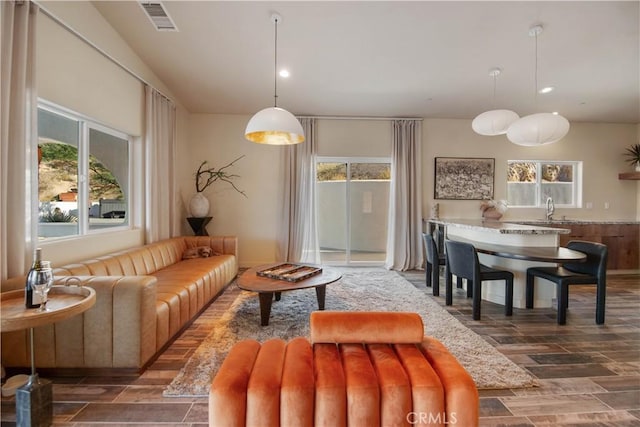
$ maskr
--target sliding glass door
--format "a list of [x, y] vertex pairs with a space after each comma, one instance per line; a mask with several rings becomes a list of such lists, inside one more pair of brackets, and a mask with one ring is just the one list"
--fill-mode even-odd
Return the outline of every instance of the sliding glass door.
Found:
[[381, 264], [385, 262], [386, 252], [390, 178], [390, 160], [386, 158], [331, 158], [323, 157], [317, 159], [317, 194], [319, 243], [322, 263], [329, 264]]

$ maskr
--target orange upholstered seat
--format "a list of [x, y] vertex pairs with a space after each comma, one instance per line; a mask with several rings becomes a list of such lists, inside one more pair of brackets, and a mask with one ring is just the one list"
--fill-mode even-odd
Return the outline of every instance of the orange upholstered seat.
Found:
[[209, 397], [209, 425], [216, 426], [411, 426], [478, 425], [479, 409], [478, 393], [474, 382], [467, 372], [438, 340], [424, 336], [422, 319], [416, 313], [376, 312], [344, 312], [316, 311], [310, 317], [311, 340], [299, 337], [286, 343], [280, 339], [271, 339], [261, 345], [252, 339], [239, 342], [232, 349], [213, 380]]

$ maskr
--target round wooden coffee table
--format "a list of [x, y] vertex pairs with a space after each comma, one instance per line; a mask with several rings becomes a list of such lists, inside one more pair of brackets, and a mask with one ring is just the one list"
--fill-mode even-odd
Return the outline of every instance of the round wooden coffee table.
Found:
[[317, 297], [319, 310], [324, 310], [325, 303], [326, 285], [333, 283], [341, 279], [342, 275], [337, 270], [330, 268], [322, 267], [322, 272], [306, 279], [295, 282], [288, 281], [259, 276], [257, 272], [279, 264], [276, 263], [252, 268], [244, 272], [238, 279], [237, 284], [240, 289], [256, 292], [259, 294], [261, 325], [266, 327], [269, 323], [269, 320], [272, 302], [275, 294], [276, 300], [280, 300], [280, 296], [281, 292], [310, 288], [315, 288]]

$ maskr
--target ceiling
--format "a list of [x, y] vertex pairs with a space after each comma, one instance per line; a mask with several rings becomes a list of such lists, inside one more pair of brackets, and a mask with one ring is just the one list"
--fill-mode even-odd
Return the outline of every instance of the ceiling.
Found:
[[[96, 8], [191, 113], [251, 114], [274, 103], [274, 25], [270, 19], [273, 11], [283, 16], [278, 28], [278, 63], [292, 72], [288, 79], [278, 78], [278, 105], [298, 115], [389, 117], [471, 118], [488, 109], [503, 108], [515, 110], [520, 116], [537, 112], [557, 111], [571, 121], [640, 123], [640, 1], [483, 2], [387, 1], [322, 2], [164, 1], [164, 6], [177, 25], [179, 32], [157, 32], [136, 1], [95, 1]], [[555, 86], [553, 93], [535, 96], [535, 38], [528, 35], [530, 26], [542, 23], [544, 30], [538, 37], [538, 87]], [[496, 81], [496, 96], [490, 69], [498, 66], [503, 71]]]

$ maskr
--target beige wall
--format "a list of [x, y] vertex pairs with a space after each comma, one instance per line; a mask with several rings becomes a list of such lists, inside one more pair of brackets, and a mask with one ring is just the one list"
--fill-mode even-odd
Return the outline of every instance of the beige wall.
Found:
[[[205, 195], [211, 202], [210, 214], [213, 218], [207, 229], [210, 234], [225, 234], [238, 235], [241, 266], [252, 266], [276, 261], [279, 231], [279, 220], [282, 210], [283, 147], [254, 144], [244, 139], [244, 130], [251, 116], [233, 115], [191, 114], [189, 122], [188, 144], [178, 154], [178, 164], [186, 168], [179, 171], [179, 197], [183, 204], [186, 217], [188, 202], [195, 192], [195, 173], [201, 161], [206, 160], [214, 167], [219, 168], [240, 156], [245, 155], [230, 171], [241, 176], [235, 182], [238, 187], [246, 192], [247, 198], [237, 193], [227, 184], [217, 183], [205, 191]], [[319, 120], [317, 129], [318, 151], [325, 156], [351, 156], [386, 157], [390, 156], [390, 123], [385, 121], [351, 120]], [[184, 233], [191, 234], [186, 219], [183, 222]]]
[[317, 122], [318, 156], [347, 157], [390, 157], [392, 135], [391, 122], [386, 120], [355, 120], [333, 119], [319, 119]]
[[[37, 57], [37, 80], [40, 97], [138, 137], [142, 134], [144, 117], [143, 83], [107, 59], [87, 44], [60, 26], [42, 12], [38, 18]], [[90, 2], [60, 2], [46, 1], [40, 3], [44, 9], [79, 32], [87, 39], [117, 59], [129, 69], [171, 98], [171, 93], [102, 17]], [[144, 213], [140, 208], [132, 211], [134, 229], [108, 232], [74, 239], [65, 239], [41, 244], [44, 256], [56, 266], [142, 244], [144, 240], [143, 221]], [[187, 131], [188, 112], [176, 101], [178, 115], [177, 132], [179, 149], [185, 150]], [[137, 167], [134, 173], [133, 191], [142, 194], [142, 169]], [[139, 137], [132, 148], [132, 157], [142, 158], [141, 144]]]
[[36, 72], [39, 97], [86, 116], [131, 135], [141, 135], [143, 130], [144, 98], [144, 88], [142, 83], [85, 43], [45, 15], [41, 14], [38, 19]]
[[[523, 147], [510, 143], [505, 136], [486, 137], [473, 133], [469, 120], [437, 119], [425, 119], [423, 126], [423, 175], [425, 182], [423, 205], [423, 213], [428, 217], [431, 206], [436, 202], [440, 203], [440, 217], [451, 217], [480, 218], [479, 201], [465, 201], [433, 200], [434, 157], [486, 157], [495, 158], [495, 176], [494, 199], [506, 199], [506, 164], [508, 160], [572, 160], [583, 161], [583, 207], [588, 201], [593, 204], [593, 209], [556, 209], [555, 218], [565, 215], [571, 219], [615, 219], [628, 220], [637, 218], [638, 187], [635, 182], [618, 180], [618, 172], [630, 170], [622, 155], [626, 147], [634, 143], [637, 133], [637, 125], [619, 124], [571, 123], [571, 129], [567, 136], [557, 143], [538, 147]], [[511, 208], [502, 219], [543, 219], [545, 212], [541, 209]], [[605, 203], [609, 203], [609, 209], [605, 209]]]
[[[584, 162], [584, 201], [593, 202], [593, 209], [558, 209], [556, 215], [579, 219], [636, 219], [637, 213], [638, 187], [634, 181], [618, 181], [618, 171], [629, 170], [621, 154], [626, 146], [634, 142], [637, 134], [637, 125], [573, 123], [569, 135], [559, 143], [541, 147], [520, 147], [508, 142], [506, 137], [484, 137], [474, 134], [468, 120], [425, 119], [423, 123], [423, 213], [427, 218], [433, 201], [433, 165], [435, 156], [458, 157], [491, 157], [496, 159], [495, 198], [506, 198], [506, 161], [512, 159], [537, 159], [580, 160]], [[217, 186], [206, 194], [212, 203], [211, 213], [214, 219], [208, 229], [210, 234], [238, 234], [240, 243], [240, 265], [249, 266], [276, 260], [281, 191], [279, 183], [282, 175], [281, 148], [253, 144], [245, 141], [242, 133], [250, 116], [196, 114], [190, 116], [188, 150], [180, 152], [180, 164], [187, 165], [189, 170], [181, 171], [181, 197], [185, 204], [193, 194], [193, 176], [200, 161], [204, 159], [218, 167], [240, 155], [247, 155], [234, 170], [242, 177], [236, 183], [248, 193], [246, 199], [224, 186]], [[319, 119], [318, 124], [318, 151], [325, 156], [390, 156], [391, 128], [388, 121], [348, 120], [331, 120]], [[480, 217], [479, 201], [449, 201], [439, 200], [441, 216], [458, 217]], [[507, 211], [506, 219], [543, 218], [542, 209], [514, 209]], [[604, 202], [609, 202], [610, 208], [604, 209]]]
[[[195, 172], [202, 161], [206, 159], [211, 167], [220, 168], [242, 155], [246, 156], [228, 171], [241, 176], [233, 182], [247, 194], [247, 198], [236, 192], [226, 183], [216, 182], [203, 193], [210, 201], [210, 214], [213, 218], [207, 229], [210, 235], [238, 235], [240, 260], [245, 265], [254, 265], [275, 260], [277, 248], [277, 218], [279, 214], [281, 196], [280, 175], [282, 171], [282, 147], [253, 144], [244, 139], [244, 130], [250, 117], [238, 115], [216, 115], [192, 114], [189, 119], [188, 143], [178, 156], [180, 164], [187, 167], [179, 172], [179, 196], [185, 207], [185, 214], [190, 199], [195, 193]], [[185, 233], [192, 234], [184, 218], [183, 225]]]

